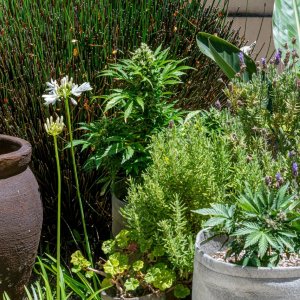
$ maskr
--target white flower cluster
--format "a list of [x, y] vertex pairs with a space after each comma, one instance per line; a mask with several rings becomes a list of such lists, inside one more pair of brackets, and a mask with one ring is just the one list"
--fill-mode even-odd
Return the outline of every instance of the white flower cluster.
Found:
[[55, 136], [59, 135], [63, 130], [65, 125], [63, 121], [63, 116], [57, 118], [55, 122], [54, 123], [53, 118], [51, 115], [50, 119], [48, 118], [47, 117], [46, 122], [44, 125], [45, 129], [48, 134], [48, 135]]
[[51, 82], [46, 83], [48, 87], [46, 90], [47, 94], [42, 95], [45, 101], [45, 105], [53, 104], [53, 106], [56, 102], [61, 100], [61, 98], [66, 99], [70, 98], [72, 104], [77, 105], [77, 101], [71, 96], [79, 97], [83, 92], [92, 90], [92, 88], [88, 82], [83, 83], [79, 87], [78, 85], [73, 83], [73, 79], [68, 77], [69, 76], [66, 76], [61, 79], [60, 84], [60, 86], [57, 81], [51, 79]]

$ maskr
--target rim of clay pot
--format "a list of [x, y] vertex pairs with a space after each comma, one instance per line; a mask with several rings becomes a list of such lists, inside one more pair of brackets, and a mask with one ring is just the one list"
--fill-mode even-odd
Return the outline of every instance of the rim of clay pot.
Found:
[[0, 135], [0, 179], [4, 179], [18, 174], [26, 170], [31, 159], [31, 147], [30, 143], [20, 138], [15, 137], [6, 135]]
[[[217, 252], [217, 244], [224, 244], [213, 239], [201, 245], [201, 244], [207, 237], [211, 236], [207, 230], [203, 230], [198, 233], [195, 245], [195, 259], [207, 268], [218, 273], [234, 277], [255, 278], [259, 279], [274, 278], [278, 279], [283, 278], [300, 278], [300, 267], [276, 267], [272, 268], [268, 267], [244, 267], [234, 264], [220, 261], [216, 259], [209, 255], [207, 250], [208, 248], [213, 249], [214, 247]], [[215, 243], [215, 245], [212, 244]]]

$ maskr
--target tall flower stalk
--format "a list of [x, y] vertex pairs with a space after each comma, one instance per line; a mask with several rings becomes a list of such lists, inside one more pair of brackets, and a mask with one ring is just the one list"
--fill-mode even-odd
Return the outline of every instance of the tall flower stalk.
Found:
[[77, 168], [73, 141], [73, 134], [71, 120], [71, 113], [70, 109], [69, 100], [73, 105], [77, 105], [77, 101], [73, 97], [79, 97], [83, 92], [93, 90], [88, 82], [83, 83], [79, 86], [73, 83], [73, 79], [66, 77], [62, 78], [59, 85], [56, 80], [52, 80], [47, 83], [48, 88], [46, 89], [47, 93], [42, 96], [45, 101], [45, 105], [55, 105], [57, 101], [63, 100], [65, 105], [67, 121], [67, 126], [69, 134], [70, 146], [71, 155], [76, 188], [76, 194], [79, 204], [81, 219], [84, 233], [85, 247], [89, 260], [92, 261], [92, 255], [87, 231], [86, 226], [83, 203], [81, 197]]
[[57, 227], [57, 258], [56, 256], [57, 263], [57, 267], [56, 290], [56, 296], [57, 300], [60, 300], [60, 273], [61, 275], [60, 261], [61, 253], [60, 255], [61, 241], [61, 170], [58, 149], [57, 136], [63, 131], [64, 125], [63, 121], [63, 117], [58, 117], [54, 123], [52, 117], [49, 118], [45, 124], [45, 129], [49, 136], [53, 136], [55, 155], [57, 170]]
[[92, 257], [91, 250], [89, 242], [84, 213], [83, 203], [82, 202], [79, 183], [78, 176], [77, 167], [75, 158], [75, 154], [73, 142], [73, 137], [72, 126], [71, 122], [70, 109], [68, 99], [66, 99], [65, 103], [67, 119], [67, 125], [69, 133], [70, 147], [71, 154], [73, 167], [73, 171], [75, 180], [76, 189], [76, 193], [79, 204], [80, 211], [83, 229], [84, 233], [85, 245], [86, 250], [89, 260], [92, 261]]

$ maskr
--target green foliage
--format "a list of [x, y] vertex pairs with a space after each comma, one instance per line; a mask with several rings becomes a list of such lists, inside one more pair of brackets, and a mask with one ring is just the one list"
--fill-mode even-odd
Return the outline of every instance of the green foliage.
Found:
[[[273, 17], [272, 21], [273, 23], [273, 32], [274, 44], [276, 49], [282, 49], [282, 51], [287, 52], [285, 45], [288, 45], [288, 49], [295, 49], [300, 54], [300, 49], [299, 45], [300, 41], [300, 3], [296, 0], [275, 0], [274, 4]], [[296, 39], [297, 43], [293, 43], [293, 39]]]
[[[240, 119], [246, 136], [246, 140], [249, 145], [253, 142], [253, 136], [260, 137], [268, 141], [269, 147], [275, 154], [279, 152], [285, 153], [287, 151], [297, 147], [298, 142], [297, 138], [300, 129], [299, 122], [300, 110], [299, 91], [299, 80], [297, 72], [294, 66], [296, 60], [294, 57], [292, 68], [287, 67], [283, 70], [274, 59], [269, 66], [264, 62], [257, 75], [253, 75], [252, 81], [247, 82], [243, 82], [237, 79], [233, 80], [228, 86], [225, 91], [232, 114], [236, 114]], [[276, 54], [280, 57], [280, 51]]]
[[[215, 62], [229, 79], [233, 79], [237, 73], [241, 72], [241, 58], [238, 56], [241, 55], [241, 51], [239, 48], [223, 39], [211, 34], [203, 32], [200, 32], [197, 37], [197, 44], [201, 52], [207, 56]], [[254, 73], [256, 73], [256, 66], [254, 61], [247, 55], [243, 55], [244, 65], [245, 63], [245, 69], [242, 75], [244, 81], [249, 81]]]
[[175, 297], [180, 299], [181, 298], [185, 298], [190, 294], [190, 290], [185, 286], [181, 284], [179, 284], [175, 286], [174, 293]]
[[[220, 77], [220, 71], [209, 63], [195, 46], [195, 34], [199, 31], [214, 33], [235, 43], [239, 43], [238, 34], [231, 30], [231, 23], [226, 21], [226, 11], [221, 7], [215, 8], [195, 0], [187, 2], [183, 0], [171, 1], [167, 0], [117, 1], [106, 0], [100, 1], [89, 0], [85, 1], [73, 0], [60, 1], [44, 0], [42, 7], [40, 2], [28, 0], [3, 0], [0, 4], [0, 48], [5, 50], [0, 53], [0, 133], [23, 137], [33, 145], [33, 160], [31, 166], [39, 181], [45, 209], [43, 235], [44, 240], [54, 246], [55, 240], [52, 234], [56, 212], [56, 183], [49, 180], [55, 172], [55, 162], [52, 150], [52, 142], [47, 139], [43, 126], [48, 112], [39, 99], [45, 88], [45, 83], [50, 77], [59, 79], [67, 74], [78, 82], [89, 81], [97, 95], [103, 94], [110, 86], [106, 78], [96, 76], [107, 64], [115, 62], [116, 59], [128, 56], [128, 51], [133, 51], [143, 42], [149, 44], [154, 49], [162, 44], [163, 48], [169, 47], [172, 58], [180, 59], [188, 57], [185, 63], [198, 69], [189, 72], [189, 81], [184, 85], [179, 85], [177, 90], [181, 105], [188, 107], [208, 106], [215, 95], [221, 95], [221, 84], [214, 79]], [[109, 220], [106, 202], [100, 195], [101, 189], [95, 185], [95, 174], [79, 171], [79, 177], [83, 199], [87, 202], [86, 209], [88, 232], [94, 239], [107, 239], [107, 231], [97, 229], [105, 227]], [[73, 189], [74, 179], [69, 168], [70, 156], [61, 154], [63, 174], [62, 206], [63, 218], [72, 230], [63, 230], [63, 242], [62, 249], [73, 248], [71, 235], [75, 235], [80, 241], [81, 235], [76, 233], [81, 226], [78, 216], [79, 213], [72, 200], [76, 196]], [[73, 124], [92, 121], [99, 110], [99, 105], [83, 97], [73, 112], [74, 118]], [[84, 165], [86, 154], [77, 155], [78, 166]]]
[[[30, 285], [30, 287], [25, 287], [26, 299], [31, 300], [54, 300], [58, 299], [56, 292], [55, 284], [53, 286], [53, 280], [56, 276], [56, 260], [49, 256], [49, 259], [42, 259], [38, 258], [38, 261], [35, 266], [34, 270], [39, 279]], [[76, 279], [70, 275], [66, 269], [61, 268], [60, 283], [61, 291], [59, 299], [64, 300], [70, 299], [95, 300], [101, 300], [100, 295], [102, 288], [94, 292], [93, 288], [86, 278], [80, 274], [77, 274], [79, 279]], [[13, 300], [15, 299], [10, 299], [8, 295], [4, 293], [3, 300]]]
[[[72, 271], [72, 272], [77, 273], [81, 271], [82, 269], [86, 269], [91, 266], [91, 263], [83, 257], [82, 253], [78, 250], [72, 254], [71, 257], [71, 263], [73, 264]], [[93, 273], [92, 271], [87, 271], [85, 275], [88, 278], [92, 277]]]
[[[163, 257], [159, 259], [154, 259], [152, 254], [148, 251], [144, 251], [136, 241], [136, 235], [134, 231], [123, 230], [112, 240], [106, 241], [102, 246], [103, 250], [109, 254], [107, 261], [102, 259], [98, 264], [99, 269], [91, 269], [89, 265], [81, 253], [75, 252], [72, 256], [71, 264], [72, 262], [75, 268], [75, 272], [81, 271], [86, 272], [91, 270], [97, 274], [104, 276], [101, 286], [105, 288], [109, 287], [108, 293], [114, 297], [136, 297], [160, 291], [165, 291], [173, 287], [176, 281], [175, 273], [168, 265]], [[187, 289], [181, 283], [182, 290]], [[114, 247], [107, 247], [107, 245], [114, 245]], [[110, 248], [110, 251], [106, 251]]]
[[175, 280], [175, 273], [169, 269], [168, 269], [167, 265], [166, 265], [162, 263], [157, 263], [152, 267], [148, 270], [145, 276], [145, 281], [150, 284], [162, 291], [164, 291], [172, 286]]
[[[82, 274], [76, 269], [75, 277], [72, 273], [70, 273], [68, 269], [61, 266], [60, 284], [61, 288], [61, 299], [77, 299], [77, 298], [85, 300], [99, 300], [101, 299], [100, 295], [103, 290], [109, 287], [108, 286], [101, 288], [100, 286], [100, 282], [96, 276], [93, 276], [94, 281], [92, 284], [91, 281], [90, 276], [86, 276]], [[57, 277], [56, 259], [47, 254], [47, 258], [41, 259], [40, 258], [38, 262], [35, 267], [35, 272], [39, 275], [46, 279], [45, 286], [47, 290], [51, 291], [52, 285], [52, 278]], [[75, 262], [81, 262], [86, 267], [86, 271], [90, 273], [89, 267], [87, 267], [88, 264], [80, 252], [77, 252], [76, 255]], [[52, 299], [56, 299], [56, 294], [54, 291], [52, 294], [48, 293], [54, 298], [46, 298], [45, 300]], [[65, 294], [67, 298], [63, 298]], [[39, 271], [41, 268], [42, 272]], [[77, 267], [80, 265], [78, 263]], [[45, 298], [41, 298], [43, 300]]]
[[93, 149], [84, 166], [88, 169], [98, 169], [102, 167], [108, 172], [107, 181], [114, 183], [127, 176], [138, 177], [151, 161], [148, 148], [151, 140], [151, 136], [168, 126], [170, 122], [178, 122], [182, 113], [174, 107], [175, 103], [170, 104], [168, 100], [172, 97], [171, 86], [181, 83], [180, 78], [189, 67], [180, 65], [183, 60], [174, 60], [168, 59], [169, 49], [163, 50], [159, 47], [153, 53], [145, 43], [132, 54], [131, 59], [122, 60], [118, 63], [110, 65], [108, 70], [102, 71], [102, 76], [112, 77], [119, 87], [113, 89], [109, 95], [104, 96], [105, 112], [112, 111], [109, 117], [105, 116], [96, 122], [82, 125], [81, 129], [85, 129], [84, 140], [75, 142], [82, 145], [83, 149]]
[[131, 292], [129, 291], [133, 291], [137, 289], [139, 285], [139, 281], [137, 279], [133, 278], [129, 278], [124, 284], [124, 288], [125, 286], [126, 291]]
[[300, 215], [296, 208], [299, 207], [300, 200], [295, 196], [288, 193], [288, 183], [278, 189], [273, 188], [269, 189], [266, 185], [261, 186], [258, 191], [253, 191], [247, 186], [244, 194], [240, 195], [237, 199], [237, 204], [230, 206], [222, 204], [214, 204], [208, 209], [200, 209], [194, 212], [203, 215], [208, 215], [212, 217], [202, 226], [209, 228], [216, 234], [225, 234], [230, 237], [227, 249], [226, 258], [235, 257], [235, 262], [244, 266], [248, 265], [258, 267], [273, 267], [277, 265], [281, 256], [284, 252], [288, 257], [290, 253], [298, 252], [300, 247], [298, 230], [299, 226]]
[[193, 268], [194, 240], [204, 218], [190, 211], [209, 206], [212, 202], [228, 204], [228, 209], [233, 203], [233, 199], [244, 190], [244, 180], [248, 180], [251, 189], [255, 190], [267, 174], [273, 176], [285, 167], [285, 159], [280, 157], [276, 161], [262, 140], [256, 139], [256, 143], [260, 145], [259, 147], [248, 147], [245, 141], [245, 136], [238, 119], [232, 118], [229, 112], [212, 109], [195, 117], [181, 126], [169, 129], [154, 138], [151, 150], [151, 157], [154, 163], [143, 173], [143, 183], [131, 182], [127, 199], [128, 203], [122, 212], [126, 219], [128, 228], [136, 232], [138, 243], [153, 253], [156, 248], [162, 249], [163, 255], [173, 267], [179, 279], [190, 280]]

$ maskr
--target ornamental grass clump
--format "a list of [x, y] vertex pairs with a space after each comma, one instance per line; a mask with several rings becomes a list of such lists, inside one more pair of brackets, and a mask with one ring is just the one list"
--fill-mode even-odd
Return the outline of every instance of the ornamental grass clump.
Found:
[[212, 235], [223, 235], [227, 236], [227, 241], [225, 245], [226, 251], [224, 259], [237, 264], [245, 266], [264, 267], [276, 267], [285, 254], [288, 259], [291, 254], [299, 253], [300, 249], [299, 236], [300, 221], [299, 204], [300, 202], [298, 196], [289, 192], [289, 185], [285, 184], [279, 188], [269, 187], [263, 184], [257, 192], [246, 186], [245, 192], [237, 197], [236, 204], [231, 205], [227, 204], [212, 204], [210, 208], [196, 210], [195, 212], [203, 216], [211, 216], [203, 225], [203, 227], [209, 229]]

